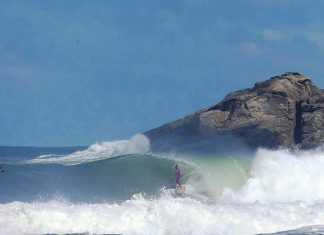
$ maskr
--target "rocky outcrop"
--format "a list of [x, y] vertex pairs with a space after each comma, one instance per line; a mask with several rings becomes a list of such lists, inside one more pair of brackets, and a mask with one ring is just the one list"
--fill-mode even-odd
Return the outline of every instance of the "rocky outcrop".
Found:
[[273, 77], [263, 82], [257, 82], [253, 88], [238, 91], [229, 94], [218, 104], [195, 113], [177, 121], [169, 123], [157, 128], [144, 133], [150, 139], [153, 150], [158, 150], [163, 151], [177, 149], [186, 149], [205, 148], [217, 150], [224, 148], [248, 147], [251, 148], [263, 147], [274, 148], [281, 146], [290, 147], [298, 144], [304, 146], [312, 146], [324, 142], [324, 91], [317, 88], [310, 79], [299, 73], [291, 72]]

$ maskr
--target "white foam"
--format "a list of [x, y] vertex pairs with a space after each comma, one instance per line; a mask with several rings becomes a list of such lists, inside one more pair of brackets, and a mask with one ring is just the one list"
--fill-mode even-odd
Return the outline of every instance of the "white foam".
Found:
[[184, 198], [172, 198], [168, 196], [153, 200], [146, 200], [138, 195], [135, 199], [127, 201], [120, 205], [114, 204], [73, 204], [55, 201], [44, 203], [35, 202], [31, 203], [14, 202], [7, 204], [0, 204], [0, 235], [15, 234], [36, 234], [55, 233], [59, 234], [87, 232], [91, 234], [105, 234], [109, 233], [118, 234], [177, 234], [191, 234], [248, 235], [260, 233], [267, 233], [293, 229], [315, 224], [322, 224], [324, 220], [324, 203], [319, 202], [313, 205], [308, 205], [301, 203], [275, 203], [270, 205], [258, 204], [216, 204], [208, 205], [192, 199]]
[[87, 149], [82, 151], [78, 151], [71, 154], [65, 155], [43, 155], [31, 160], [26, 162], [32, 164], [39, 163], [46, 164], [53, 163], [57, 163], [67, 165], [73, 165], [78, 164], [100, 160], [109, 158], [129, 154], [143, 154], [148, 152], [150, 148], [150, 143], [148, 138], [141, 134], [137, 134], [128, 140], [122, 140], [118, 141], [97, 143], [92, 145]]
[[314, 150], [293, 152], [288, 150], [269, 151], [271, 150], [260, 149], [254, 158], [248, 179], [244, 185], [237, 190], [229, 189], [225, 189], [221, 198], [222, 201], [241, 203], [252, 203], [256, 201], [261, 203], [284, 202], [301, 201], [311, 203], [315, 201], [324, 199], [324, 151], [321, 149]]

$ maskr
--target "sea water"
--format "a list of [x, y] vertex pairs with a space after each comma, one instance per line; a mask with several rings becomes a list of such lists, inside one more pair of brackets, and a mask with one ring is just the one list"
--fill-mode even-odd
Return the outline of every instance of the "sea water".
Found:
[[[0, 164], [7, 170], [0, 174], [0, 234], [65, 234], [72, 233], [105, 234], [207, 234], [235, 235], [275, 233], [280, 234], [324, 234], [324, 150], [320, 148], [305, 151], [284, 149], [276, 150], [260, 149], [249, 154], [222, 154], [176, 153], [158, 154], [150, 152], [148, 139], [142, 135], [138, 135], [128, 140], [98, 143], [86, 148], [32, 148], [0, 147]], [[174, 193], [175, 183], [174, 168], [177, 163], [180, 167], [188, 194], [178, 195]]]

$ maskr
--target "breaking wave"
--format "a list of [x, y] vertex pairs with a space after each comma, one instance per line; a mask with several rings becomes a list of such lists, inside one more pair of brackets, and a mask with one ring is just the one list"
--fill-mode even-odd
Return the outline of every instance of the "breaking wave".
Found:
[[[88, 233], [93, 234], [117, 233], [126, 234], [208, 234], [235, 235], [271, 233], [299, 228], [308, 235], [315, 231], [320, 235], [323, 227], [314, 225], [324, 225], [324, 148], [309, 150], [296, 150], [284, 149], [274, 150], [260, 149], [248, 156], [242, 155], [185, 154], [159, 155], [149, 153], [149, 142], [144, 136], [138, 135], [129, 140], [109, 142], [92, 145], [88, 149], [65, 155], [50, 155], [42, 156], [17, 164], [8, 165], [0, 180], [1, 187], [7, 189], [0, 194], [0, 234]], [[188, 194], [180, 195], [175, 194], [174, 164], [179, 164], [183, 174], [183, 180]], [[287, 232], [279, 234], [291, 234]]]
[[82, 151], [77, 151], [71, 154], [65, 155], [57, 155], [53, 154], [47, 155], [43, 155], [26, 162], [31, 164], [40, 163], [44, 164], [55, 163], [66, 165], [72, 165], [85, 163], [115, 157], [124, 155], [129, 154], [144, 154], [148, 152], [150, 148], [150, 143], [148, 138], [141, 134], [137, 134], [128, 140], [122, 140], [118, 141], [97, 143], [92, 145], [87, 149]]
[[300, 201], [308, 203], [324, 199], [324, 152], [322, 148], [318, 148], [320, 149], [303, 151], [279, 150], [273, 151], [262, 149], [258, 150], [252, 162], [247, 181], [237, 190], [226, 188], [224, 191], [221, 199], [228, 202], [247, 203], [252, 203], [256, 202], [265, 203], [270, 203], [277, 202], [286, 203]]
[[167, 234], [174, 235], [183, 234], [244, 235], [249, 235], [261, 233], [268, 233], [287, 230], [304, 226], [323, 223], [324, 219], [324, 203], [319, 203], [308, 206], [302, 203], [278, 204], [267, 205], [259, 204], [248, 204], [244, 205], [234, 204], [205, 204], [189, 198], [173, 198], [169, 196], [163, 196], [159, 199], [150, 200], [138, 195], [133, 199], [120, 204], [73, 204], [56, 200], [45, 203], [36, 202], [30, 203], [14, 202], [0, 205], [0, 223], [1, 229], [0, 234], [40, 234], [53, 233], [57, 234], [76, 233], [103, 234]]

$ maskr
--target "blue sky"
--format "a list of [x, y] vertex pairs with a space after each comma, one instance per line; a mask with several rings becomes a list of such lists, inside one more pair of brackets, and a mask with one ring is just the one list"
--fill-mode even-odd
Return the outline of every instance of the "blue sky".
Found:
[[87, 145], [100, 141], [123, 139], [184, 116], [202, 108], [218, 103], [228, 92], [253, 86], [255, 82], [289, 71], [298, 71], [310, 77], [318, 87], [324, 88], [324, 13], [324, 1], [316, 0], [312, 1], [286, 0], [213, 0], [113, 1], [52, 0], [26, 1], [0, 0], [0, 145], [68, 146], [73, 145]]

